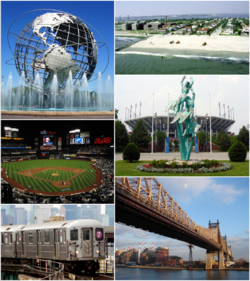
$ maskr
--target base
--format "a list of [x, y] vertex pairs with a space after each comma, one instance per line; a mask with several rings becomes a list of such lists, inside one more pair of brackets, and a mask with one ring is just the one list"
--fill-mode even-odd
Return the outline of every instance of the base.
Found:
[[80, 111], [16, 111], [2, 110], [1, 113], [3, 115], [18, 115], [43, 116], [100, 116], [105, 115], [114, 116], [114, 111], [84, 111], [86, 112]]
[[169, 163], [176, 162], [180, 165], [182, 165], [184, 162], [188, 164], [186, 165], [191, 165], [195, 163], [199, 162], [199, 160], [190, 159], [188, 160], [174, 159], [167, 162]]

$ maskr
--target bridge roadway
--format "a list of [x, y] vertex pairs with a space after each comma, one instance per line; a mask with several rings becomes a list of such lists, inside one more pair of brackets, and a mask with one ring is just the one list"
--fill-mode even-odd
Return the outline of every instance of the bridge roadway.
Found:
[[197, 246], [205, 249], [209, 251], [217, 251], [221, 250], [221, 245], [214, 243], [200, 235], [194, 231], [188, 228], [177, 222], [172, 219], [165, 216], [159, 212], [151, 208], [147, 205], [137, 200], [127, 193], [116, 187], [116, 221], [136, 228], [141, 229], [161, 235], [180, 240]]

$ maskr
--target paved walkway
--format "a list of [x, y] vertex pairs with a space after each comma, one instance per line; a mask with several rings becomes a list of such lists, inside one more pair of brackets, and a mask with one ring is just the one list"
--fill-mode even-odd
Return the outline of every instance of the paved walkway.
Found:
[[[164, 153], [160, 152], [162, 153], [156, 152], [158, 153], [141, 153], [140, 158], [140, 160], [144, 161], [149, 160], [155, 160], [153, 159], [159, 160], [163, 160], [167, 159], [171, 160], [175, 158], [178, 159], [180, 159], [180, 153], [178, 152]], [[208, 159], [213, 160], [211, 159], [218, 160], [229, 160], [228, 153], [226, 152], [219, 152], [213, 153], [205, 152], [202, 152], [198, 153], [191, 153], [191, 155], [190, 159], [199, 160], [206, 159]], [[124, 160], [122, 158], [122, 153], [115, 155], [115, 159], [116, 161], [120, 160]], [[249, 152], [246, 159], [249, 160]]]

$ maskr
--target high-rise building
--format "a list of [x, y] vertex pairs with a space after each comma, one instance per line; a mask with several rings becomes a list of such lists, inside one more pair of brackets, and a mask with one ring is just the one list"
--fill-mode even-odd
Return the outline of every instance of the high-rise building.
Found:
[[101, 222], [101, 205], [82, 205], [81, 208], [81, 218], [84, 219], [93, 219], [98, 221]]
[[7, 224], [6, 221], [6, 210], [5, 208], [4, 210], [2, 205], [1, 212], [1, 225], [6, 225]]
[[27, 210], [24, 209], [26, 208], [16, 208], [16, 224], [19, 225], [26, 225], [27, 223]]
[[42, 221], [49, 219], [50, 216], [51, 218], [51, 209], [50, 207], [48, 208], [38, 208], [36, 211], [36, 223], [39, 224], [44, 222]]
[[109, 226], [109, 216], [105, 214], [103, 214], [101, 215], [102, 221], [100, 222], [106, 226]]
[[105, 208], [105, 215], [106, 213], [109, 217], [109, 224], [110, 226], [114, 226], [114, 205], [106, 205]]
[[77, 205], [73, 204], [71, 205], [64, 205], [65, 211], [65, 220], [73, 220], [77, 219]]
[[51, 216], [53, 217], [57, 216], [55, 215], [58, 214], [58, 208], [54, 208], [56, 207], [52, 208], [51, 209]]
[[109, 215], [109, 217], [114, 217], [114, 205], [106, 205], [105, 208], [105, 214]]

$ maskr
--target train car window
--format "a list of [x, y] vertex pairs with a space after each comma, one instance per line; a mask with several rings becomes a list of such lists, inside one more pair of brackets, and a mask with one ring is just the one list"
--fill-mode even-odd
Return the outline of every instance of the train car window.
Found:
[[33, 244], [33, 232], [29, 232], [28, 235], [28, 240], [29, 244]]
[[5, 233], [5, 244], [8, 244], [8, 233]]
[[50, 243], [50, 233], [47, 229], [47, 231], [45, 230], [44, 234], [45, 232], [45, 243]]
[[78, 240], [78, 229], [73, 229], [75, 230], [71, 230], [70, 233], [70, 240], [73, 241]]
[[90, 240], [90, 233], [89, 232], [91, 231], [87, 230], [83, 230], [83, 240]]
[[66, 241], [66, 233], [67, 232], [63, 231], [63, 242], [65, 245]]
[[12, 244], [12, 234], [10, 234], [9, 237], [9, 243]]
[[100, 241], [104, 239], [103, 234], [103, 228], [96, 228], [95, 233], [95, 237], [97, 241]]
[[4, 242], [4, 234], [0, 235], [2, 236], [2, 245]]
[[59, 242], [62, 243], [63, 241], [63, 230], [60, 230], [59, 233]]

